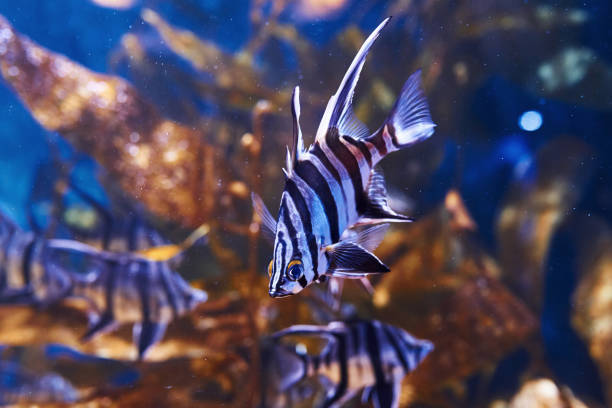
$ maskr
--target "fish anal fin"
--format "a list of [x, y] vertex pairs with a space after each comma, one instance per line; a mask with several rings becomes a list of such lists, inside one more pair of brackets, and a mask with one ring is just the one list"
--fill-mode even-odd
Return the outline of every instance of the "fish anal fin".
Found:
[[388, 202], [386, 186], [383, 174], [379, 167], [374, 167], [371, 172], [366, 189], [368, 201], [366, 209], [360, 220], [354, 225], [365, 225], [389, 222], [412, 222], [411, 218], [395, 212], [389, 207]]
[[382, 273], [389, 272], [389, 268], [380, 261], [376, 256], [359, 245], [351, 242], [342, 241], [338, 243], [327, 247], [326, 250], [330, 265], [328, 273], [332, 276], [350, 278], [359, 278], [371, 273]]

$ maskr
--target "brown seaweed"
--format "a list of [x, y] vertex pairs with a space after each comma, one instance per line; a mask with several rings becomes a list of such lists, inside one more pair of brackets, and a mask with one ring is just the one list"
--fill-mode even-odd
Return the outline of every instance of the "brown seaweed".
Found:
[[478, 372], [492, 370], [503, 356], [524, 344], [538, 324], [535, 317], [520, 299], [516, 298], [498, 279], [499, 269], [495, 261], [482, 250], [470, 235], [475, 225], [456, 192], [450, 191], [445, 202], [438, 210], [416, 222], [411, 227], [390, 233], [376, 253], [389, 262], [393, 273], [385, 275], [377, 286], [374, 296], [375, 316], [384, 317], [388, 322], [397, 324], [418, 336], [431, 340], [435, 349], [421, 367], [407, 378], [402, 396], [405, 402], [416, 400], [447, 404], [443, 390], [448, 387], [455, 388], [467, 377]]
[[[213, 148], [207, 145], [202, 131], [187, 127], [161, 117], [156, 108], [142, 98], [130, 84], [118, 77], [95, 73], [58, 54], [53, 53], [20, 36], [4, 18], [0, 18], [0, 29], [3, 34], [0, 43], [0, 68], [3, 76], [29, 109], [36, 120], [47, 129], [59, 132], [79, 149], [92, 155], [132, 197], [143, 202], [152, 213], [193, 226], [210, 218], [213, 204], [210, 199], [202, 200], [198, 197], [210, 197], [218, 188], [215, 176], [206, 173], [214, 167], [216, 154]], [[193, 194], [206, 191], [207, 194]]]
[[580, 280], [573, 296], [575, 306], [573, 311], [572, 322], [574, 326], [588, 345], [590, 354], [598, 366], [605, 385], [608, 403], [612, 403], [612, 229], [602, 220], [588, 220], [583, 217], [578, 223], [587, 226], [582, 228], [582, 233], [577, 234], [580, 244]]
[[540, 378], [527, 381], [508, 404], [501, 402], [497, 403], [494, 407], [520, 408], [528, 407], [539, 408], [587, 408], [587, 405], [574, 396], [569, 388], [565, 387], [561, 387], [550, 379], [546, 378]]
[[535, 309], [539, 311], [543, 288], [543, 266], [552, 236], [580, 196], [582, 188], [588, 178], [589, 171], [588, 158], [590, 151], [588, 147], [580, 141], [572, 139], [561, 139], [544, 146], [538, 153], [531, 164], [533, 179], [529, 178], [529, 174], [520, 179], [509, 189], [499, 214], [497, 225], [497, 234], [499, 245], [499, 255], [505, 278], [520, 296]]

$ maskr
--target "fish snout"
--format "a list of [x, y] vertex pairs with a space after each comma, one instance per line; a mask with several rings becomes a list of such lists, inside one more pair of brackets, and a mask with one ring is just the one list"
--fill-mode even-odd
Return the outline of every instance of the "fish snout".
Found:
[[291, 295], [291, 293], [286, 291], [282, 289], [270, 289], [269, 291], [269, 295], [273, 298], [279, 298], [286, 297]]

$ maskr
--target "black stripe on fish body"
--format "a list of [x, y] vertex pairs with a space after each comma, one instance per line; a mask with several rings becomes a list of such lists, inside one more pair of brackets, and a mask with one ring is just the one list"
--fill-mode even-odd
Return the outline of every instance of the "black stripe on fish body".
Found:
[[311, 215], [305, 200], [294, 181], [289, 178], [287, 178], [286, 189], [292, 199], [301, 218], [310, 254], [314, 275], [313, 281], [318, 278], [318, 249], [313, 232]]
[[353, 187], [355, 204], [358, 214], [363, 214], [367, 208], [367, 198], [364, 192], [361, 176], [361, 171], [357, 160], [349, 149], [339, 140], [337, 128], [330, 128], [326, 135], [326, 143], [329, 148], [338, 159], [347, 171], [351, 180]]
[[369, 167], [372, 167], [372, 156], [370, 151], [368, 147], [363, 141], [349, 137], [343, 136], [343, 140], [344, 140], [348, 143], [358, 148], [364, 157], [367, 162]]
[[401, 345], [401, 340], [397, 339], [397, 334], [394, 329], [387, 325], [382, 324], [383, 333], [384, 333], [395, 353], [398, 359], [401, 364], [405, 373], [411, 372], [412, 368], [408, 362], [404, 353], [404, 349]]
[[378, 329], [372, 322], [363, 322], [365, 333], [367, 354], [370, 359], [372, 367], [374, 371], [376, 381], [377, 385], [386, 382], [381, 359], [381, 344], [380, 344], [376, 333]]
[[314, 164], [309, 161], [306, 160], [298, 162], [295, 168], [297, 175], [301, 178], [312, 188], [323, 204], [332, 242], [337, 242], [339, 239], [339, 231], [338, 210], [330, 187], [327, 181]]
[[[301, 258], [303, 254], [301, 252], [297, 238], [297, 229], [293, 224], [290, 216], [289, 215], [289, 209], [287, 204], [285, 202], [285, 209], [283, 212], [283, 219], [284, 223], [287, 228], [290, 240], [291, 240], [293, 249], [292, 259], [297, 259]], [[304, 220], [302, 217], [302, 223], [304, 224]], [[304, 230], [306, 230], [306, 226], [304, 225]], [[299, 213], [300, 211], [299, 207], [298, 209]]]
[[391, 138], [392, 143], [395, 148], [400, 149], [401, 147], [397, 140], [396, 135], [395, 129], [391, 122], [390, 122], [386, 124], [387, 131]]
[[342, 179], [339, 172], [334, 166], [326, 155], [321, 148], [318, 143], [315, 142], [310, 152], [319, 159], [319, 160], [331, 174], [341, 188], [342, 188]]
[[116, 286], [118, 275], [122, 273], [121, 269], [121, 265], [117, 262], [113, 261], [109, 261], [111, 264], [105, 279], [104, 282], [106, 309], [104, 313], [111, 319], [114, 318], [114, 306], [113, 302]]
[[360, 334], [361, 330], [358, 325], [351, 325], [349, 326], [352, 348], [351, 353], [348, 353], [352, 356], [356, 358], [353, 359], [356, 369], [357, 373], [360, 377], [363, 371], [363, 367], [361, 361], [359, 357], [363, 352], [363, 345], [361, 342], [361, 338]]
[[[162, 269], [164, 266], [157, 264], [151, 267], [158, 268], [160, 282], [162, 286], [163, 291], [166, 296], [168, 302], [171, 307], [173, 317], [175, 318], [179, 315], [179, 311], [178, 306], [176, 295], [173, 288], [168, 280], [168, 274], [165, 273], [166, 271]], [[187, 308], [185, 306], [185, 311]]]
[[151, 321], [150, 294], [150, 282], [149, 269], [151, 263], [147, 262], [139, 262], [136, 277], [137, 275], [136, 281], [141, 303], [142, 320], [145, 322]]
[[347, 391], [348, 387], [348, 377], [349, 373], [348, 366], [348, 358], [346, 346], [346, 333], [334, 333], [337, 343], [336, 353], [338, 365], [340, 370], [340, 378], [333, 395], [325, 401], [325, 406], [328, 407], [342, 398]]
[[31, 276], [33, 257], [34, 248], [36, 241], [34, 238], [29, 241], [24, 248], [23, 252], [22, 265], [22, 274], [24, 286], [29, 286], [31, 281]]
[[319, 355], [315, 355], [311, 357], [311, 362], [313, 373], [317, 373], [320, 367], [321, 363], [321, 356]]
[[305, 276], [301, 276], [298, 280], [298, 283], [302, 286], [300, 287], [305, 288], [308, 284], [308, 282]]
[[[279, 259], [285, 259], [287, 249], [285, 243], [282, 239], [282, 231], [279, 235], [279, 244], [281, 252], [281, 258]], [[279, 276], [275, 290], [280, 291], [282, 283], [283, 283], [282, 275], [282, 271], [278, 271], [280, 276]]]
[[378, 151], [380, 156], [383, 157], [388, 153], [386, 143], [384, 137], [384, 133], [386, 125], [385, 125], [378, 131], [372, 136], [368, 138], [368, 141], [371, 142]]
[[128, 234], [128, 250], [130, 251], [134, 251], [139, 249], [141, 248], [137, 248], [137, 234], [138, 226], [136, 217], [133, 217], [130, 221], [130, 226]]
[[7, 273], [3, 263], [1, 264], [0, 265], [0, 293], [7, 288]]

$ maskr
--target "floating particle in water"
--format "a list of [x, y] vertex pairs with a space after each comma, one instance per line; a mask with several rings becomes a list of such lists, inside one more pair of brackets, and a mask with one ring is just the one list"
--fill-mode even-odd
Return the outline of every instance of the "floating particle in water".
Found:
[[526, 131], [535, 131], [539, 129], [542, 125], [543, 121], [542, 116], [539, 112], [531, 110], [532, 111], [527, 111], [522, 114], [519, 118], [518, 125], [519, 123], [520, 128]]

